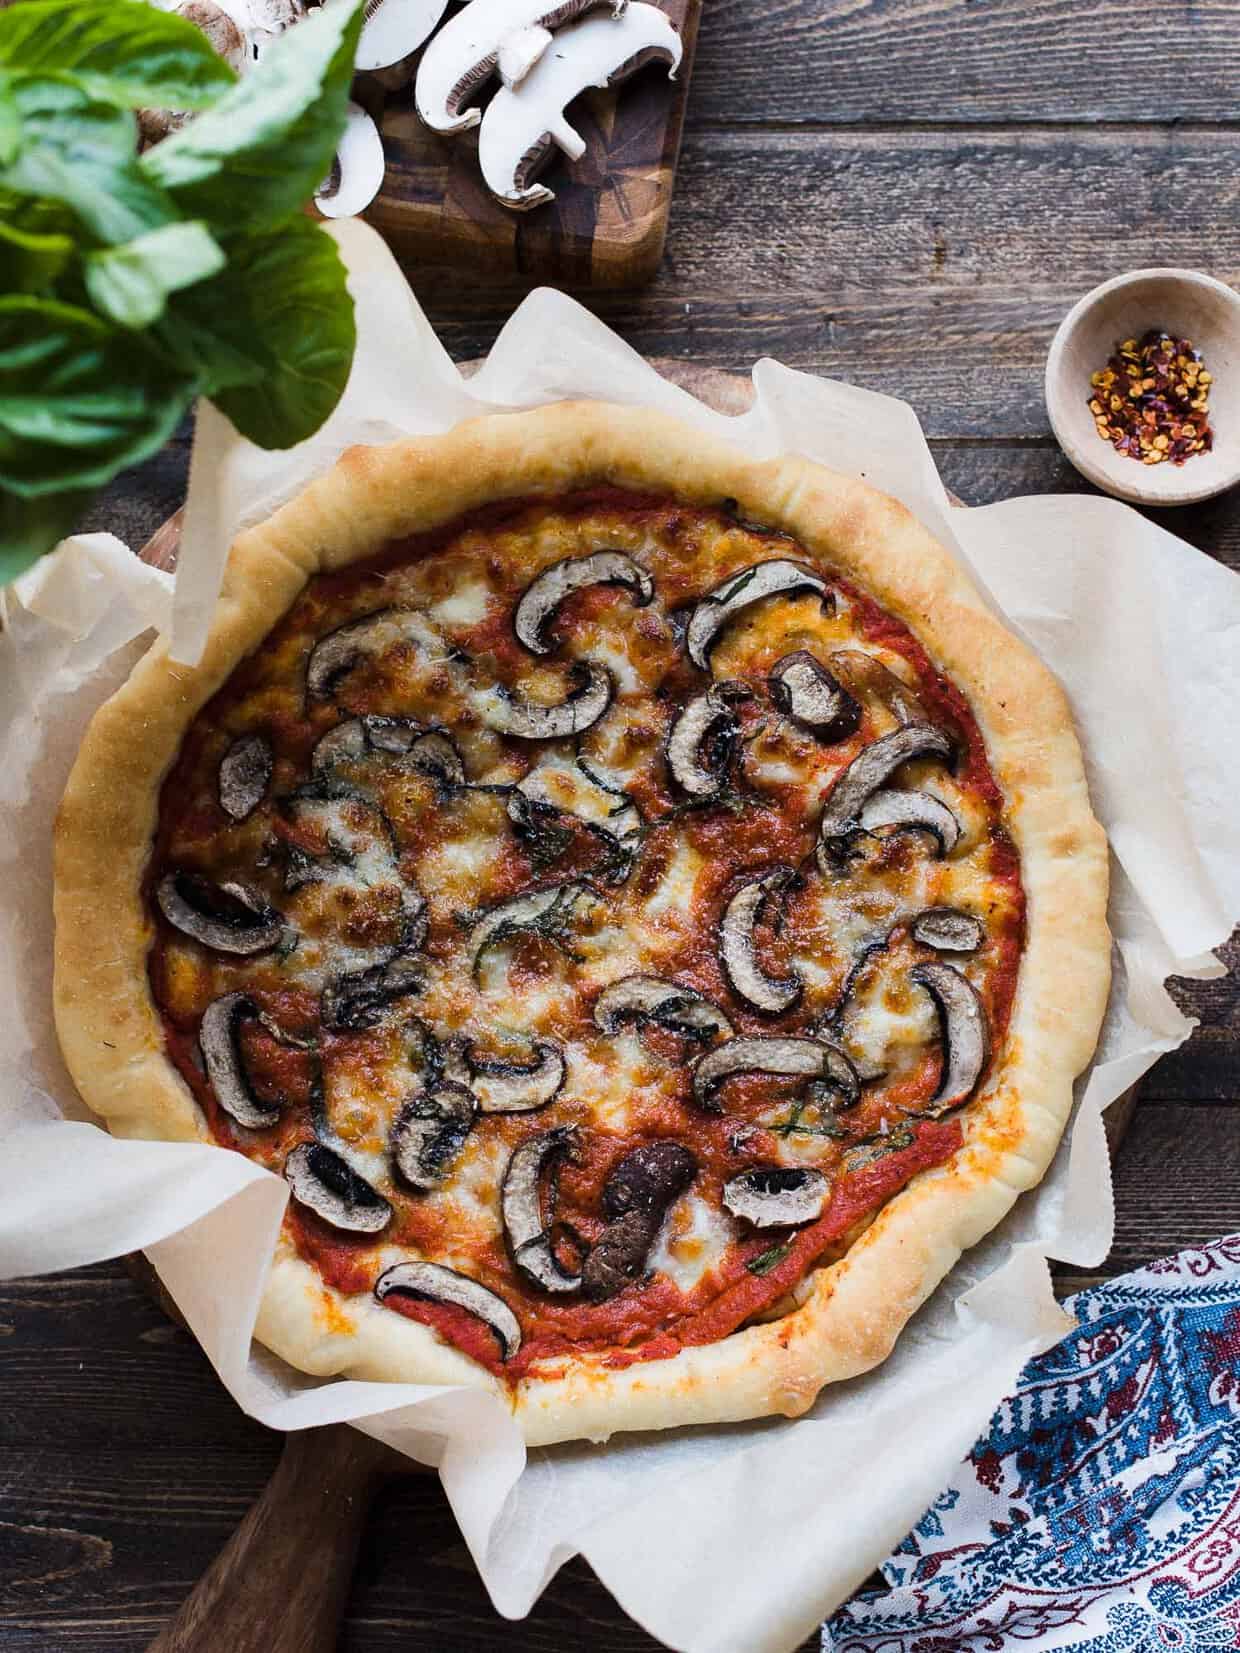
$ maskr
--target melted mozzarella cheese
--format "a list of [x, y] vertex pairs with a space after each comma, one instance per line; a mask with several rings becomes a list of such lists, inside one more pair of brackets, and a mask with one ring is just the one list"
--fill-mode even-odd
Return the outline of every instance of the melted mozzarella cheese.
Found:
[[674, 1204], [649, 1256], [649, 1267], [667, 1276], [679, 1290], [687, 1294], [695, 1288], [709, 1271], [719, 1265], [736, 1235], [735, 1225], [726, 1212], [708, 1205], [701, 1197], [690, 1191]]
[[440, 624], [451, 627], [467, 627], [479, 624], [486, 619], [491, 605], [492, 594], [483, 582], [477, 580], [463, 582], [447, 597], [434, 604], [429, 612]]

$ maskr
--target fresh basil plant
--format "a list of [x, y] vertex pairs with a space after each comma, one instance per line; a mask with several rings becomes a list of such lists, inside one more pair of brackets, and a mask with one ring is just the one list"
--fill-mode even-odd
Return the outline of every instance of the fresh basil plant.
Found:
[[[353, 310], [336, 244], [301, 210], [330, 168], [344, 121], [361, 18], [360, 0], [331, 0], [273, 43], [239, 80], [191, 22], [137, 0], [18, 0], [0, 13], [0, 585], [68, 534], [97, 489], [162, 446], [197, 396], [209, 397], [245, 436], [264, 448], [289, 448], [320, 428], [343, 392], [356, 343]], [[194, 118], [139, 155], [137, 109], [193, 111]]]

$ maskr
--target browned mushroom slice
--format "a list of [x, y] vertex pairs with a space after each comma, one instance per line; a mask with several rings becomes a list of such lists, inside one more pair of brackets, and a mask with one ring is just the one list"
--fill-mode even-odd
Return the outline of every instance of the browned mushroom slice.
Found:
[[884, 710], [895, 716], [900, 724], [923, 723], [929, 721], [925, 706], [918, 694], [877, 657], [861, 649], [839, 649], [831, 652], [827, 658], [830, 668], [858, 701], [874, 710]]
[[653, 580], [632, 558], [618, 551], [601, 551], [587, 556], [563, 560], [545, 569], [528, 587], [517, 606], [513, 624], [518, 640], [534, 654], [548, 654], [554, 645], [546, 641], [545, 633], [560, 604], [573, 593], [595, 585], [610, 584], [628, 587], [637, 606], [648, 606], [654, 595]]
[[690, 797], [701, 799], [713, 797], [723, 791], [736, 755], [739, 724], [732, 707], [737, 701], [747, 698], [750, 692], [745, 685], [736, 683], [713, 684], [710, 689], [688, 702], [676, 717], [668, 736], [666, 747], [667, 762], [673, 780]]
[[927, 909], [912, 922], [911, 931], [914, 940], [939, 951], [972, 952], [982, 945], [985, 935], [984, 927], [977, 917], [957, 909], [943, 907]]
[[371, 613], [337, 627], [320, 638], [311, 649], [307, 662], [306, 681], [307, 695], [310, 700], [325, 698], [333, 693], [343, 678], [364, 658], [380, 656], [401, 643], [425, 643], [427, 634], [426, 622], [414, 611], [389, 607]]
[[566, 1072], [565, 1058], [560, 1047], [551, 1041], [536, 1041], [532, 1062], [525, 1064], [479, 1059], [470, 1051], [468, 1056], [471, 1088], [483, 1113], [513, 1113], [534, 1111], [547, 1105], [562, 1089]]
[[731, 1214], [747, 1221], [756, 1228], [795, 1226], [809, 1222], [821, 1215], [831, 1191], [830, 1181], [823, 1173], [807, 1168], [769, 1167], [749, 1171], [732, 1178], [723, 1186], [723, 1204]]
[[285, 1162], [284, 1172], [294, 1199], [335, 1228], [351, 1232], [375, 1234], [382, 1231], [391, 1219], [392, 1211], [388, 1202], [334, 1150], [316, 1142], [305, 1143], [294, 1149]]
[[586, 1257], [581, 1271], [585, 1294], [593, 1303], [609, 1299], [645, 1273], [650, 1252], [669, 1207], [686, 1190], [696, 1174], [697, 1164], [692, 1152], [679, 1143], [663, 1140], [645, 1144], [624, 1156], [608, 1178], [603, 1195], [603, 1213], [611, 1220]]
[[477, 978], [484, 957], [489, 948], [523, 934], [537, 935], [563, 947], [566, 933], [581, 904], [592, 899], [595, 893], [584, 880], [572, 880], [540, 890], [529, 892], [499, 904], [478, 917], [471, 930], [470, 936], [472, 973]]
[[444, 1266], [419, 1260], [398, 1263], [387, 1269], [376, 1282], [373, 1292], [380, 1303], [393, 1293], [462, 1309], [484, 1322], [495, 1335], [504, 1361], [511, 1358], [520, 1347], [521, 1330], [514, 1314], [503, 1300], [478, 1282]]
[[895, 832], [920, 831], [927, 833], [935, 840], [940, 855], [949, 856], [960, 840], [962, 827], [954, 812], [938, 798], [924, 790], [879, 790], [862, 805], [858, 824], [866, 833], [877, 833], [887, 829]]
[[686, 649], [693, 664], [703, 671], [710, 671], [710, 655], [722, 629], [746, 607], [771, 596], [811, 592], [827, 597], [828, 589], [824, 581], [810, 570], [786, 559], [773, 559], [749, 567], [731, 576], [698, 602], [691, 616], [686, 634]]
[[231, 745], [221, 761], [218, 774], [218, 795], [222, 809], [235, 821], [244, 821], [257, 807], [266, 793], [272, 775], [273, 757], [270, 743], [263, 735], [253, 734], [236, 739]]
[[425, 982], [425, 966], [420, 959], [407, 952], [400, 952], [393, 957], [361, 971], [343, 973], [331, 979], [323, 989], [320, 999], [320, 1014], [324, 1025], [333, 1031], [350, 1032], [362, 1031], [376, 1025], [386, 1010], [395, 1003], [421, 991]]
[[798, 1077], [820, 1082], [837, 1090], [846, 1101], [855, 1101], [859, 1093], [858, 1077], [845, 1055], [835, 1045], [820, 1037], [741, 1037], [729, 1041], [700, 1058], [694, 1069], [692, 1084], [694, 1100], [702, 1107], [714, 1112], [722, 1111], [716, 1093], [727, 1080], [742, 1073], [759, 1073], [777, 1077]]
[[931, 757], [948, 758], [954, 750], [949, 737], [933, 725], [921, 723], [903, 726], [865, 747], [837, 779], [828, 798], [820, 824], [817, 854], [820, 868], [827, 874], [837, 871], [850, 839], [862, 829], [861, 814], [866, 804], [900, 767], [916, 758]]
[[700, 1042], [719, 1036], [732, 1037], [733, 1027], [723, 1011], [692, 988], [654, 976], [633, 975], [614, 982], [604, 989], [596, 1001], [593, 1014], [594, 1023], [604, 1034], [615, 1034], [626, 1021], [640, 1026], [651, 1022]]
[[943, 1064], [940, 1082], [933, 1100], [935, 1113], [947, 1112], [967, 1101], [977, 1085], [988, 1059], [989, 1039], [985, 1011], [977, 991], [961, 971], [949, 964], [936, 961], [915, 965], [909, 973], [909, 978], [929, 992], [939, 1014], [943, 1046]]
[[475, 697], [479, 712], [487, 726], [498, 733], [526, 740], [562, 739], [585, 732], [603, 716], [611, 702], [612, 682], [608, 671], [597, 663], [581, 661], [574, 663], [570, 676], [573, 687], [566, 699], [554, 705], [544, 706], [515, 696], [499, 686]]
[[157, 885], [156, 898], [167, 922], [211, 950], [246, 956], [266, 951], [277, 945], [286, 931], [282, 915], [263, 901], [261, 897], [236, 882], [218, 883], [200, 874], [185, 872], [168, 872]]
[[550, 1293], [576, 1292], [582, 1285], [581, 1273], [570, 1273], [561, 1266], [553, 1250], [551, 1226], [543, 1222], [541, 1182], [544, 1171], [573, 1150], [576, 1138], [575, 1126], [558, 1126], [520, 1144], [510, 1158], [501, 1189], [501, 1209], [505, 1233], [515, 1265], [531, 1282]]
[[720, 926], [721, 960], [725, 974], [733, 990], [754, 1008], [766, 1014], [777, 1014], [791, 1008], [800, 998], [804, 986], [797, 974], [779, 980], [766, 975], [757, 960], [753, 930], [772, 900], [788, 890], [798, 876], [793, 868], [778, 866], [767, 871], [743, 885], [728, 902]]
[[424, 1193], [440, 1186], [474, 1125], [479, 1107], [470, 1092], [456, 1085], [444, 1082], [413, 1097], [402, 1106], [393, 1124], [391, 1138], [393, 1160], [401, 1176], [410, 1187]]
[[349, 719], [331, 728], [318, 740], [311, 754], [311, 771], [317, 776], [328, 774], [339, 764], [359, 762], [377, 753], [394, 756], [406, 756], [414, 742], [424, 731], [424, 726], [412, 718], [368, 715]]
[[782, 657], [773, 667], [769, 679], [772, 698], [778, 709], [825, 741], [832, 742], [844, 739], [855, 731], [860, 721], [860, 705], [808, 650], [799, 650]]
[[240, 1045], [241, 1026], [246, 1020], [259, 1022], [280, 1044], [304, 1049], [309, 1047], [304, 1041], [293, 1039], [268, 1017], [246, 993], [237, 991], [217, 998], [205, 1011], [199, 1029], [199, 1045], [207, 1075], [219, 1104], [239, 1124], [252, 1129], [262, 1129], [275, 1124], [280, 1116], [280, 1107], [257, 1098], [248, 1077]]

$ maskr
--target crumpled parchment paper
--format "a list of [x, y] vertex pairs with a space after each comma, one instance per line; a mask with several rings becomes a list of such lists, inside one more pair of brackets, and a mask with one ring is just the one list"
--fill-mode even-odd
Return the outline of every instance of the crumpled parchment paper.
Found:
[[[662, 1641], [687, 1653], [779, 1653], [795, 1645], [889, 1553], [949, 1477], [1026, 1361], [1068, 1329], [1050, 1291], [1047, 1257], [1093, 1267], [1108, 1253], [1113, 1218], [1101, 1110], [1191, 1029], [1162, 988], [1165, 976], [1218, 973], [1210, 953], [1240, 916], [1240, 818], [1231, 806], [1240, 776], [1240, 580], [1123, 506], [1092, 498], [1030, 498], [964, 512], [950, 508], [912, 409], [892, 399], [758, 362], [753, 410], [735, 419], [714, 413], [663, 379], [586, 311], [556, 292], [538, 291], [519, 307], [475, 379], [461, 380], [379, 238], [352, 222], [336, 228], [358, 305], [361, 344], [345, 399], [320, 434], [289, 454], [260, 454], [208, 406], [200, 409], [179, 579], [148, 569], [107, 534], [70, 540], [10, 590], [0, 650], [0, 793], [6, 818], [0, 968], [16, 993], [0, 1034], [0, 1273], [33, 1275], [145, 1248], [226, 1385], [247, 1412], [279, 1429], [346, 1420], [439, 1470], [472, 1554], [500, 1613], [524, 1615], [559, 1566], [580, 1550], [626, 1609]], [[60, 1060], [51, 1020], [50, 841], [54, 811], [84, 725], [157, 629], [171, 629], [178, 658], [193, 659], [209, 626], [223, 553], [238, 526], [261, 519], [353, 444], [441, 430], [482, 411], [529, 406], [570, 395], [662, 408], [762, 455], [795, 449], [896, 494], [976, 572], [994, 602], [1067, 684], [1087, 751], [1095, 804], [1114, 844], [1116, 983], [1098, 1057], [1080, 1084], [1076, 1121], [1042, 1187], [951, 1273], [878, 1372], [827, 1390], [809, 1416], [526, 1452], [496, 1400], [463, 1390], [308, 1379], [251, 1344], [251, 1325], [286, 1197], [284, 1184], [236, 1154], [203, 1145], [114, 1141], [87, 1118]]]

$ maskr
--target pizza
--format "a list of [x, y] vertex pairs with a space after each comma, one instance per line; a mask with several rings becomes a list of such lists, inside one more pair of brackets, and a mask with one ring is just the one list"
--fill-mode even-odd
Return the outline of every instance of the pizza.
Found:
[[996, 618], [951, 556], [896, 502], [794, 456], [761, 462], [647, 410], [565, 403], [383, 448], [361, 448], [233, 547], [207, 652], [189, 669], [156, 646], [91, 724], [65, 794], [56, 831], [56, 1017], [67, 1064], [86, 1102], [121, 1136], [202, 1140], [241, 1153], [286, 1180], [290, 1196], [255, 1335], [308, 1373], [482, 1386], [504, 1399], [531, 1443], [806, 1410], [824, 1385], [873, 1367], [948, 1268], [1045, 1172], [1095, 1043], [1108, 992], [1107, 861], [1066, 699], [1048, 671]]

